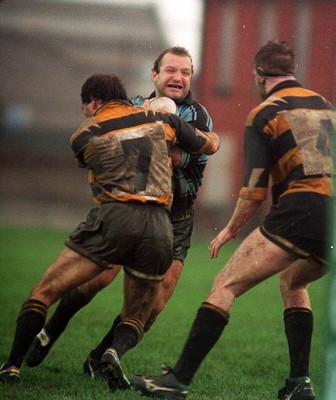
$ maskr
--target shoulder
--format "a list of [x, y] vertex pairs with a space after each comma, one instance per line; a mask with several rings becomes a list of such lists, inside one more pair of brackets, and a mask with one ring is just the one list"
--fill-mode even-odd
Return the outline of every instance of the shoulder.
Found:
[[191, 92], [189, 92], [188, 96], [181, 102], [177, 104], [178, 108], [182, 110], [188, 110], [188, 109], [196, 111], [203, 114], [209, 114], [206, 108], [200, 103], [195, 100], [194, 99]]
[[205, 106], [198, 102], [193, 99], [192, 96], [188, 96], [183, 102], [177, 104], [179, 116], [187, 122], [192, 123], [201, 130], [212, 130], [212, 120], [210, 115]]
[[246, 124], [247, 126], [256, 125], [260, 126], [260, 124], [264, 126], [268, 121], [270, 121], [278, 115], [282, 110], [288, 109], [289, 105], [287, 99], [284, 98], [283, 93], [278, 92], [273, 94], [268, 97], [262, 102], [257, 106], [250, 111], [247, 117]]

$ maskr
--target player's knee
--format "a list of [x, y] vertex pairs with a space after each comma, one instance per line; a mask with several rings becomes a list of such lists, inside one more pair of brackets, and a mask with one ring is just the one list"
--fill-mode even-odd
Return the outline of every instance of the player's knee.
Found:
[[294, 288], [293, 284], [293, 280], [291, 276], [288, 271], [284, 270], [279, 275], [279, 284], [280, 290], [283, 296], [287, 294], [286, 293]]
[[48, 285], [42, 285], [44, 286], [39, 286], [33, 289], [31, 293], [29, 298], [31, 299], [35, 299], [43, 303], [48, 307], [58, 300], [61, 296], [56, 293], [53, 289], [53, 288]]
[[299, 277], [292, 274], [285, 271], [282, 272], [279, 277], [279, 282], [280, 290], [282, 294], [282, 296], [286, 296], [288, 292], [293, 292], [301, 290], [306, 290], [308, 283], [304, 280]]

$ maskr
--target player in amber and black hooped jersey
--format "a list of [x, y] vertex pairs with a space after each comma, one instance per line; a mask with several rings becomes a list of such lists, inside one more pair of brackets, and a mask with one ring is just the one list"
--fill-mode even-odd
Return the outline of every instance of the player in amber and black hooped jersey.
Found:
[[126, 352], [138, 344], [143, 335], [144, 329], [160, 287], [159, 283], [172, 262], [173, 233], [168, 211], [172, 202], [172, 189], [171, 180], [172, 170], [170, 153], [172, 144], [176, 139], [186, 151], [211, 154], [217, 151], [219, 143], [215, 134], [203, 134], [192, 127], [176, 115], [133, 106], [128, 101], [126, 90], [116, 75], [96, 74], [84, 81], [81, 92], [83, 113], [87, 118], [80, 128], [72, 135], [70, 140], [73, 152], [80, 166], [85, 167], [89, 172], [88, 176], [96, 206], [89, 211], [86, 221], [81, 223], [69, 236], [65, 248], [48, 268], [23, 305], [18, 316], [14, 340], [8, 360], [0, 369], [0, 382], [19, 381], [20, 368], [32, 342], [44, 325], [48, 308], [67, 292], [100, 275], [105, 270], [119, 264], [124, 265], [124, 296], [123, 317], [115, 330], [111, 346], [104, 354], [102, 361], [110, 389], [129, 388], [129, 383], [122, 370], [119, 359]]
[[266, 195], [269, 182], [272, 186], [273, 204], [263, 223], [246, 237], [222, 270], [217, 274], [209, 296], [199, 309], [180, 357], [173, 368], [168, 368], [163, 376], [134, 376], [131, 380], [134, 387], [147, 396], [156, 395], [163, 398], [186, 399], [188, 394], [188, 387], [202, 362], [218, 340], [229, 320], [231, 309], [236, 299], [261, 282], [279, 272], [281, 293], [284, 305], [284, 320], [290, 360], [289, 375], [283, 388], [279, 390], [278, 400], [316, 400], [309, 376], [309, 361], [313, 328], [313, 315], [307, 289], [310, 283], [322, 277], [325, 272], [328, 249], [335, 247], [327, 233], [328, 214], [331, 191], [332, 160], [331, 145], [336, 126], [335, 111], [330, 103], [317, 93], [302, 87], [295, 79], [295, 55], [288, 42], [270, 41], [258, 51], [255, 57], [255, 82], [263, 102], [248, 114], [245, 131], [245, 174], [243, 186], [233, 214], [228, 223], [210, 243], [210, 258], [216, 258], [222, 246], [235, 237], [247, 221], [255, 215]]
[[[307, 255], [312, 251], [311, 244], [305, 245], [304, 238], [314, 239], [316, 243], [316, 257], [325, 260], [324, 244], [327, 220], [325, 214], [326, 209], [325, 204], [330, 195], [330, 180], [332, 172], [331, 147], [334, 114], [331, 104], [320, 95], [310, 90], [303, 88], [293, 77], [277, 85], [268, 93], [264, 102], [250, 113], [247, 120], [245, 134], [245, 147], [246, 161], [244, 185], [240, 193], [240, 198], [255, 200], [265, 200], [269, 178], [271, 178], [273, 207], [272, 211], [266, 218], [261, 228], [263, 233], [271, 240], [280, 236], [294, 235], [303, 238], [296, 245]], [[256, 74], [259, 79], [268, 75], [257, 66]], [[289, 216], [291, 220], [289, 233], [288, 231]], [[309, 218], [304, 217], [309, 214]]]
[[[179, 117], [173, 114], [150, 110], [144, 111], [143, 107], [137, 107], [118, 101], [102, 105], [95, 115], [87, 120], [70, 139], [71, 145], [78, 161], [89, 169], [89, 179], [95, 201], [97, 204], [115, 201], [139, 201], [144, 202], [151, 201], [171, 207], [172, 199], [171, 177], [169, 176], [167, 167], [171, 166], [171, 160], [168, 166], [165, 158], [170, 158], [170, 149], [176, 139], [181, 147], [190, 151], [208, 152], [211, 147], [211, 141], [202, 135], [196, 136], [194, 129]], [[112, 159], [110, 154], [115, 155]]]

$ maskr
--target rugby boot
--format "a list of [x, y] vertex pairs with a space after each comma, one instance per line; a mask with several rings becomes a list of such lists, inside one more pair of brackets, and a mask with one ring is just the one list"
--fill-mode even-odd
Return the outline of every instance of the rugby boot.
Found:
[[3, 383], [17, 383], [19, 382], [20, 374], [20, 369], [13, 365], [7, 364], [3, 364], [0, 368], [0, 382]]
[[39, 365], [46, 357], [49, 351], [57, 339], [52, 339], [44, 328], [43, 328], [39, 334], [35, 337], [26, 355], [25, 360], [26, 364], [30, 367], [35, 367]]
[[88, 374], [93, 379], [99, 378], [102, 379], [106, 379], [106, 375], [102, 372], [101, 367], [101, 363], [99, 358], [95, 357], [94, 353], [91, 351], [85, 360], [83, 364], [83, 368], [84, 374]]
[[161, 398], [169, 400], [183, 400], [187, 398], [188, 392], [188, 386], [185, 385], [178, 381], [174, 374], [172, 369], [165, 364], [161, 368], [162, 372], [162, 376], [148, 376], [136, 375], [131, 378], [130, 381], [133, 387], [133, 389], [138, 391], [142, 394], [149, 397], [154, 397]]
[[290, 379], [286, 379], [285, 387], [279, 390], [278, 397], [279, 400], [315, 400], [315, 394], [311, 385], [309, 377], [299, 377], [301, 378]]
[[101, 361], [101, 369], [107, 378], [109, 387], [112, 392], [118, 389], [131, 389], [131, 385], [128, 379], [124, 373], [121, 366], [119, 358], [116, 351], [112, 348], [108, 348], [103, 355]]

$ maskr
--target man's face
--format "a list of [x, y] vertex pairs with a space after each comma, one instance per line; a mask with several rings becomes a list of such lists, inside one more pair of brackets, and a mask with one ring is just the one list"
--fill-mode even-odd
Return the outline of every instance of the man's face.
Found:
[[152, 80], [155, 85], [156, 96], [166, 96], [177, 102], [182, 101], [187, 95], [190, 89], [192, 73], [192, 64], [191, 59], [187, 56], [178, 56], [170, 53], [166, 53], [162, 60], [159, 73], [152, 71]]

